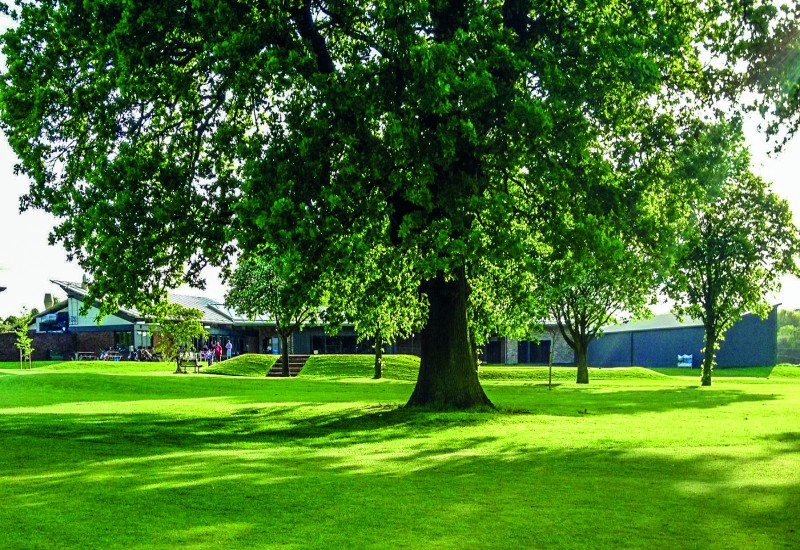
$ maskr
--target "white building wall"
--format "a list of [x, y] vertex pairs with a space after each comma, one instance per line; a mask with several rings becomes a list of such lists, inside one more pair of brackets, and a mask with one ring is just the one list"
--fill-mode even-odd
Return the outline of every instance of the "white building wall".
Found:
[[82, 327], [93, 326], [97, 326], [128, 325], [132, 327], [133, 323], [127, 320], [114, 315], [108, 315], [102, 318], [98, 324], [99, 309], [93, 306], [89, 310], [86, 315], [81, 315], [80, 310], [84, 302], [70, 296], [68, 302], [69, 320], [70, 326], [78, 326]]
[[[552, 327], [552, 329], [545, 332], [534, 334], [527, 340], [532, 341], [550, 341], [554, 364], [573, 364], [575, 360], [574, 352], [557, 328]], [[519, 364], [519, 357], [518, 340], [506, 338], [505, 364]]]

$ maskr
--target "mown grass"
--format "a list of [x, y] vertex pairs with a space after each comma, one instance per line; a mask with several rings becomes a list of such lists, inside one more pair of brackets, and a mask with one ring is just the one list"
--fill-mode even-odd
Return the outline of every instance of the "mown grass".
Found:
[[[305, 376], [336, 378], [371, 378], [374, 373], [374, 357], [370, 355], [321, 355], [310, 357], [300, 375]], [[478, 370], [480, 380], [513, 381], [548, 381], [548, 369], [543, 367], [483, 365]], [[385, 355], [382, 373], [383, 378], [390, 380], [416, 381], [419, 368], [419, 358], [415, 356], [393, 355]], [[635, 367], [631, 368], [602, 369], [596, 368], [590, 369], [590, 378], [604, 379], [649, 378], [659, 378], [664, 376], [647, 369]], [[553, 367], [553, 380], [560, 381], [574, 380], [576, 375], [574, 367]]]
[[[14, 362], [0, 362], [0, 369], [19, 369], [21, 364], [17, 361]], [[62, 363], [64, 361], [36, 361], [31, 364], [35, 367], [38, 368], [49, 365]]]
[[150, 364], [92, 362], [0, 371], [0, 548], [263, 548], [411, 548], [795, 548], [800, 546], [800, 382], [791, 369], [772, 369], [769, 380], [719, 376], [710, 388], [700, 388], [694, 378], [612, 369], [583, 388], [563, 379], [550, 391], [540, 377], [548, 369], [509, 369], [506, 377], [482, 380], [488, 395], [499, 408], [496, 412], [430, 413], [401, 408], [414, 387], [407, 379], [371, 380], [371, 364], [362, 377], [307, 371], [295, 379], [171, 375], [169, 363], [154, 373]]
[[265, 376], [278, 359], [278, 355], [249, 354], [245, 354], [220, 362], [216, 362], [209, 367], [204, 365], [200, 371], [207, 374], [214, 374], [234, 376], [246, 376], [250, 377]]

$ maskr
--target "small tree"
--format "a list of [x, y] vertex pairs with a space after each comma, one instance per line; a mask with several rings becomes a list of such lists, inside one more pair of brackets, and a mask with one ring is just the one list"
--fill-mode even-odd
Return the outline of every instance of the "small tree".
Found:
[[146, 313], [151, 323], [151, 334], [158, 337], [155, 346], [155, 350], [168, 360], [176, 359], [176, 372], [180, 372], [181, 362], [180, 351], [192, 345], [194, 340], [208, 335], [201, 322], [202, 314], [199, 310], [167, 302], [159, 302]]
[[226, 296], [226, 305], [252, 318], [259, 315], [269, 314], [274, 319], [281, 343], [282, 376], [289, 377], [289, 348], [288, 343], [290, 336], [304, 324], [318, 320], [321, 300], [320, 286], [312, 273], [303, 271], [304, 276], [296, 277], [301, 270], [295, 271], [291, 279], [282, 275], [267, 255], [244, 259], [232, 273], [230, 281], [230, 289]]
[[[670, 173], [673, 166], [670, 156], [660, 151], [647, 155], [639, 155], [633, 142], [610, 147], [599, 137], [587, 147], [586, 155], [575, 174], [560, 175], [573, 182], [568, 194], [562, 193], [554, 197], [551, 208], [555, 214], [551, 230], [555, 233], [550, 240], [552, 247], [538, 284], [538, 292], [568, 345], [574, 350], [577, 367], [576, 383], [589, 383], [588, 346], [604, 326], [615, 321], [618, 315], [647, 316], [659, 284], [660, 276], [665, 270], [675, 237], [675, 220], [684, 196], [683, 187], [671, 185]], [[669, 128], [667, 144], [679, 143], [683, 136]]]
[[26, 362], [29, 369], [32, 367], [31, 355], [34, 350], [32, 347], [32, 339], [28, 332], [29, 326], [35, 315], [32, 311], [30, 313], [23, 309], [22, 313], [16, 318], [17, 324], [14, 330], [16, 337], [15, 345], [18, 349], [20, 354], [20, 369]]
[[[581, 266], [584, 271], [573, 278], [565, 277], [566, 286], [559, 289], [557, 285], [551, 288], [550, 313], [555, 320], [560, 333], [575, 353], [577, 368], [576, 383], [589, 384], [588, 357], [588, 347], [592, 340], [599, 335], [603, 326], [615, 322], [617, 314], [624, 313], [645, 317], [650, 314], [647, 306], [652, 300], [656, 286], [655, 272], [644, 269], [645, 264], [630, 251], [622, 249], [599, 264]], [[553, 274], [564, 274], [558, 270]]]
[[330, 304], [332, 309], [345, 312], [348, 320], [352, 321], [360, 341], [372, 338], [374, 342], [374, 379], [382, 379], [384, 345], [389, 345], [398, 339], [407, 337], [415, 331], [422, 330], [426, 311], [417, 288], [413, 283], [413, 276], [402, 268], [403, 258], [394, 257], [388, 247], [377, 246], [363, 252], [362, 263], [351, 262], [353, 268], [362, 266], [366, 267], [366, 272], [342, 278], [346, 283], [330, 293]]
[[744, 313], [751, 312], [765, 317], [773, 307], [765, 300], [768, 293], [779, 290], [783, 274], [799, 272], [796, 261], [800, 248], [800, 238], [787, 202], [774, 194], [764, 180], [751, 173], [749, 152], [745, 147], [740, 124], [735, 121], [708, 127], [687, 164], [691, 174], [703, 185], [702, 191], [691, 211], [674, 270], [667, 288], [670, 297], [675, 300], [675, 313], [702, 319], [705, 332], [705, 345], [701, 381], [702, 386], [710, 386], [716, 352], [726, 332]]

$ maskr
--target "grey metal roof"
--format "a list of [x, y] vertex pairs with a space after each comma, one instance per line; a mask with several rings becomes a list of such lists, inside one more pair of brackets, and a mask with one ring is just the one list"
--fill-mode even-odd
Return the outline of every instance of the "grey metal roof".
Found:
[[686, 317], [681, 322], [674, 314], [668, 313], [655, 316], [649, 319], [639, 320], [603, 327], [603, 334], [641, 331], [673, 329], [703, 326], [702, 320]]
[[[222, 302], [207, 297], [186, 295], [168, 292], [168, 301], [182, 306], [199, 310], [202, 315], [201, 322], [216, 324], [235, 324], [239, 325], [246, 324], [253, 325], [274, 324], [270, 317], [260, 316], [255, 319], [251, 320], [228, 308]], [[84, 297], [89, 293], [80, 284], [66, 281], [52, 280], [50, 281], [62, 288], [69, 295]], [[142, 318], [141, 313], [134, 308], [120, 309], [120, 311], [136, 318]]]
[[199, 310], [202, 314], [201, 322], [207, 323], [226, 324], [231, 324], [234, 320], [212, 306], [218, 305], [218, 301], [205, 297], [184, 295], [170, 292], [167, 297], [171, 303], [177, 304], [187, 308], [193, 308]]

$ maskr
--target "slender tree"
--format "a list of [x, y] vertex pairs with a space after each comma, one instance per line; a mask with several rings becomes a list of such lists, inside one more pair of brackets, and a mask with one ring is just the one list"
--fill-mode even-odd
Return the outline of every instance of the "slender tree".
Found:
[[798, 6], [776, 13], [768, 26], [760, 24], [773, 0], [712, 0], [696, 3], [657, 0], [562, 3], [540, 0], [355, 1], [299, 0], [292, 2], [78, 1], [18, 1], [19, 23], [2, 37], [8, 69], [0, 89], [0, 120], [32, 186], [23, 205], [45, 209], [61, 219], [52, 236], [94, 277], [90, 292], [109, 309], [163, 298], [163, 289], [186, 281], [201, 285], [200, 272], [204, 265], [225, 263], [236, 248], [249, 255], [269, 247], [283, 265], [301, 270], [307, 262], [331, 277], [343, 272], [343, 252], [365, 243], [387, 243], [407, 266], [429, 315], [423, 331], [420, 375], [410, 405], [461, 407], [490, 404], [475, 374], [476, 335], [471, 334], [472, 291], [481, 266], [528, 253], [524, 244], [551, 216], [541, 200], [573, 185], [562, 175], [577, 171], [599, 129], [606, 143], [622, 140], [651, 147], [652, 121], [671, 121], [721, 95], [742, 90], [720, 77], [729, 66], [748, 70], [764, 60], [765, 45], [782, 44], [795, 35]]
[[800, 310], [792, 310], [782, 309], [778, 311], [778, 335], [777, 346], [778, 362], [782, 362], [796, 364], [800, 363]]
[[34, 350], [32, 346], [33, 340], [29, 333], [29, 327], [33, 319], [36, 314], [23, 309], [21, 313], [16, 319], [17, 323], [14, 329], [16, 337], [15, 346], [19, 350], [20, 356], [20, 369], [26, 364], [30, 369], [32, 365], [31, 358]]
[[740, 124], [735, 121], [708, 126], [692, 154], [687, 160], [688, 175], [697, 179], [702, 186], [696, 201], [691, 209], [672, 277], [667, 287], [678, 314], [692, 316], [702, 320], [705, 333], [704, 355], [701, 379], [702, 386], [710, 386], [716, 351], [726, 332], [744, 313], [751, 312], [765, 317], [772, 308], [767, 299], [768, 294], [780, 289], [780, 278], [785, 274], [798, 272], [797, 259], [800, 252], [800, 236], [787, 203], [771, 191], [768, 183], [751, 173], [749, 153], [745, 146]]

